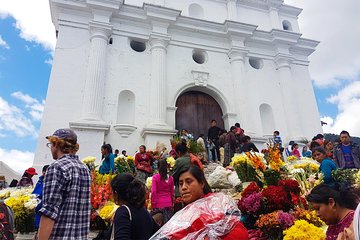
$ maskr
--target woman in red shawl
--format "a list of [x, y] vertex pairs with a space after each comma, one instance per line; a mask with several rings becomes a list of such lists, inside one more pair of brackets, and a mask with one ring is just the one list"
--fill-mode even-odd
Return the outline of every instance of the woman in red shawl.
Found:
[[182, 168], [180, 172], [178, 181], [180, 193], [183, 201], [186, 206], [172, 217], [169, 222], [164, 225], [151, 239], [168, 239], [172, 240], [184, 239], [188, 240], [203, 239], [247, 240], [248, 236], [247, 230], [240, 221], [240, 212], [235, 203], [231, 198], [221, 193], [212, 193], [203, 173], [197, 166], [192, 165]]

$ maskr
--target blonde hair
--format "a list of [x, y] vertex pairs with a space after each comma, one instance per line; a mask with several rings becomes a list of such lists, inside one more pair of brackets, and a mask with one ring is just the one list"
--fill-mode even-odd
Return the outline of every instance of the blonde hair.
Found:
[[79, 149], [79, 144], [75, 142], [71, 139], [61, 139], [53, 136], [49, 136], [51, 137], [48, 137], [49, 142], [54, 145], [54, 146], [59, 148], [61, 152], [68, 154], [75, 154]]

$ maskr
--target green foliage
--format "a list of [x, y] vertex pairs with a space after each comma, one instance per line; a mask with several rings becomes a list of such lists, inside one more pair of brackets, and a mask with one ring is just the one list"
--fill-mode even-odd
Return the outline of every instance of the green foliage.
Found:
[[25, 211], [20, 214], [15, 215], [15, 227], [18, 232], [23, 233], [28, 233], [33, 232], [35, 231], [34, 226], [34, 213], [32, 210], [30, 213]]
[[355, 184], [356, 176], [356, 174], [360, 171], [357, 169], [338, 169], [334, 171], [333, 170], [332, 175], [333, 179], [337, 182], [347, 182], [351, 184]]
[[277, 186], [278, 185], [278, 181], [279, 181], [281, 177], [280, 173], [276, 171], [271, 169], [267, 169], [264, 173], [264, 180], [266, 184], [266, 185], [270, 186], [271, 185]]

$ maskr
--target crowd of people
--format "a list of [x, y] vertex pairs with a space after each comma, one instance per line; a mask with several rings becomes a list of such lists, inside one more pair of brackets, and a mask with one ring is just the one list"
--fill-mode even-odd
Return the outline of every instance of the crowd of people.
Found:
[[[259, 151], [238, 123], [231, 127], [228, 132], [218, 127], [215, 120], [212, 120], [206, 140], [202, 133], [196, 141], [204, 148], [202, 161], [187, 150], [186, 141], [194, 137], [185, 130], [181, 131], [181, 137], [185, 141], [178, 143], [175, 147], [173, 155], [177, 160], [171, 172], [168, 171], [168, 165], [165, 159], [170, 153], [162, 153], [156, 159], [146, 151], [146, 146], [141, 145], [135, 156], [135, 173], [118, 174], [111, 182], [111, 186], [115, 203], [120, 206], [116, 211], [106, 239], [150, 239], [162, 227], [166, 228], [174, 213], [175, 198], [180, 197], [184, 206], [191, 206], [201, 199], [212, 199], [222, 193], [213, 193], [206, 180], [203, 170], [203, 163], [222, 160], [224, 167], [228, 166], [235, 153]], [[34, 188], [34, 192], [42, 200], [36, 209], [36, 219], [35, 224], [37, 231], [36, 239], [87, 239], [90, 223], [90, 189], [91, 177], [88, 169], [79, 159], [76, 154], [79, 148], [76, 135], [71, 129], [59, 129], [47, 138], [49, 142], [48, 146], [55, 161], [50, 166], [46, 165], [42, 170], [42, 175]], [[320, 163], [320, 170], [324, 176], [324, 182], [313, 189], [307, 198], [322, 220], [329, 226], [327, 232], [327, 239], [331, 240], [354, 239], [359, 233], [359, 195], [349, 185], [336, 183], [332, 177], [331, 173], [338, 168], [360, 168], [360, 147], [351, 141], [350, 134], [345, 131], [340, 132], [340, 141], [335, 143], [324, 140], [324, 136], [319, 134], [299, 152], [299, 144], [291, 141], [288, 147], [284, 148], [279, 131], [274, 131], [273, 143], [287, 156], [303, 157], [311, 157]], [[101, 148], [103, 159], [98, 171], [102, 174], [116, 173], [114, 160], [119, 154], [118, 149], [113, 153], [111, 144], [104, 144]], [[227, 233], [218, 237], [222, 239], [248, 239], [248, 233], [239, 218]], [[28, 168], [16, 186], [33, 186], [32, 177], [37, 174], [34, 168]], [[148, 212], [144, 207], [146, 195], [145, 180], [152, 175], [151, 199], [152, 211]], [[7, 217], [11, 222], [11, 211], [0, 204], [0, 213], [8, 212]], [[179, 210], [185, 217], [189, 208]], [[206, 214], [210, 216], [215, 213], [208, 209]], [[157, 173], [153, 175], [155, 161]], [[126, 156], [126, 151], [122, 151], [122, 155]]]

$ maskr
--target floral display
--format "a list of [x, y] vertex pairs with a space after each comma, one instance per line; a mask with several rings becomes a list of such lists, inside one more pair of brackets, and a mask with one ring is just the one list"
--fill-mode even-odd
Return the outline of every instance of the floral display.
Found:
[[25, 188], [17, 190], [10, 193], [10, 197], [3, 202], [12, 209], [14, 213], [15, 223], [15, 229], [21, 233], [27, 233], [34, 232], [34, 221], [35, 209], [39, 202], [37, 199], [36, 195], [32, 195], [31, 193], [33, 189], [31, 188]]
[[119, 206], [115, 204], [115, 203], [111, 201], [107, 201], [105, 205], [99, 209], [98, 213], [101, 218], [108, 221], [112, 219], [116, 211]]
[[312, 224], [311, 224], [304, 220], [297, 220], [293, 226], [288, 229], [284, 231], [284, 240], [303, 240], [307, 239], [316, 240], [324, 240], [326, 239], [324, 231], [320, 228], [317, 227]]
[[115, 158], [115, 167], [118, 174], [125, 173], [133, 173], [133, 171], [130, 166], [128, 162], [128, 158], [123, 155], [121, 155]]
[[295, 156], [291, 155], [292, 156], [287, 157], [287, 161], [289, 162], [293, 162], [298, 160], [299, 159]]
[[294, 224], [295, 219], [291, 214], [281, 211], [274, 211], [276, 212], [269, 213], [261, 216], [257, 221], [255, 225], [261, 229], [261, 230], [268, 239], [282, 239], [283, 237], [283, 230], [284, 230], [290, 227]]
[[287, 193], [282, 186], [269, 186], [262, 191], [262, 195], [265, 200], [264, 208], [265, 208], [267, 212], [275, 211], [276, 210], [289, 210], [291, 202]]
[[171, 169], [175, 166], [176, 160], [175, 161], [174, 157], [170, 156], [172, 157], [168, 157], [166, 160], [168, 165]]
[[147, 190], [149, 190], [150, 192], [152, 185], [152, 177], [148, 177], [146, 180], [146, 183], [145, 183]]
[[279, 148], [275, 145], [271, 143], [269, 143], [268, 146], [267, 162], [268, 162], [270, 168], [274, 170], [279, 172], [281, 167], [282, 167], [286, 164], [282, 161], [281, 156], [281, 154]]
[[261, 208], [262, 194], [259, 192], [254, 192], [242, 198], [241, 199], [238, 203], [238, 206], [239, 208], [242, 212], [247, 214], [256, 215], [256, 213], [258, 213]]
[[312, 210], [312, 211], [301, 208], [296, 208], [295, 210], [294, 208], [293, 214], [297, 220], [305, 220], [310, 223], [318, 227], [324, 226], [326, 224], [317, 216], [316, 211]]
[[95, 170], [96, 166], [95, 165], [96, 157], [89, 156], [83, 159], [82, 160], [82, 161], [89, 169], [91, 171]]
[[334, 171], [333, 171], [332, 175], [333, 179], [337, 182], [347, 182], [353, 184], [357, 183], [356, 182], [357, 175], [359, 172], [359, 170], [357, 169], [338, 169]]
[[106, 202], [112, 198], [112, 192], [111, 188], [110, 183], [112, 179], [115, 175], [106, 174], [104, 175], [101, 174], [97, 171], [92, 171], [91, 176], [92, 176], [91, 191], [91, 199], [90, 197], [92, 208], [97, 209], [101, 206], [105, 204]]

